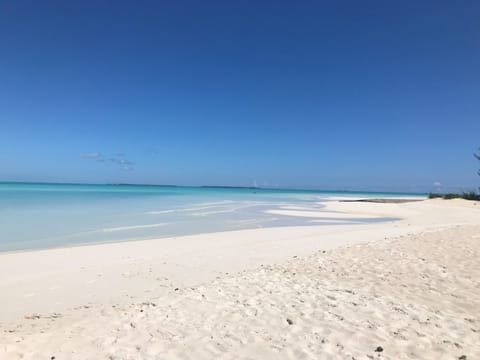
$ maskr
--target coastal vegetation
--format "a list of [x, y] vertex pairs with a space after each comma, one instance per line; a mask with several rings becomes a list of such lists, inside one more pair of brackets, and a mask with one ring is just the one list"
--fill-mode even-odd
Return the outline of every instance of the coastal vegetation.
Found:
[[[456, 193], [444, 193], [446, 194], [438, 193], [430, 193], [429, 196], [430, 199], [435, 198], [451, 199], [455, 199], [457, 198], [469, 200], [480, 201], [480, 193], [478, 193], [474, 191], [468, 191], [470, 192]], [[479, 152], [473, 154], [475, 158], [479, 160], [480, 162], [480, 149], [479, 147]], [[480, 177], [480, 168], [477, 172], [477, 173]]]
[[447, 193], [443, 194], [439, 193], [430, 193], [429, 196], [430, 199], [436, 198], [451, 199], [456, 199], [458, 198], [467, 200], [471, 200], [480, 201], [480, 194], [479, 194], [474, 191], [469, 191], [471, 192], [455, 193]]
[[[480, 149], [479, 147], [479, 151], [478, 155], [477, 153], [474, 153], [474, 157], [478, 159], [480, 162]], [[477, 173], [480, 177], [480, 168], [477, 172]]]

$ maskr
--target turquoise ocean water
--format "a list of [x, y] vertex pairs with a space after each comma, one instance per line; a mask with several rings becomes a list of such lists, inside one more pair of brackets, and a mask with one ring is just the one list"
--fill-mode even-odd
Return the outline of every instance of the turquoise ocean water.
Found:
[[88, 243], [145, 239], [200, 233], [274, 226], [313, 225], [312, 218], [304, 218], [267, 214], [267, 210], [295, 206], [310, 210], [321, 210], [323, 202], [330, 196], [359, 196], [377, 197], [417, 195], [413, 194], [329, 192], [323, 191], [235, 188], [186, 187], [135, 185], [94, 185], [26, 183], [0, 183], [0, 251], [35, 249]]

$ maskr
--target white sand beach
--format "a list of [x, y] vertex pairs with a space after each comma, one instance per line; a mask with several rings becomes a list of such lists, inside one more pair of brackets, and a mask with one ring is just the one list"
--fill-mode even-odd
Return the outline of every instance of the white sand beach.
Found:
[[[285, 215], [314, 217], [316, 222], [328, 217], [333, 224], [295, 227], [265, 228], [142, 241], [136, 241], [0, 254], [0, 359], [361, 359], [479, 359], [480, 353], [480, 203], [461, 200], [427, 200], [407, 203], [328, 202], [325, 208], [312, 216], [301, 209], [275, 210]], [[363, 224], [334, 224], [334, 219], [379, 218], [396, 218], [400, 220]]]

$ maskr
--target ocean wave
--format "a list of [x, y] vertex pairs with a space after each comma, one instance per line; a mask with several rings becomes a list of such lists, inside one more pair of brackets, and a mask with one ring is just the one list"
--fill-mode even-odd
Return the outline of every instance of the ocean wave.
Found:
[[136, 225], [128, 226], [117, 227], [109, 228], [105, 228], [96, 230], [93, 232], [112, 232], [125, 231], [138, 229], [151, 228], [162, 227], [166, 225], [168, 225], [168, 223], [159, 223], [155, 224]]
[[[192, 204], [193, 207], [152, 211], [147, 212], [147, 214], [152, 215], [157, 215], [169, 213], [193, 213], [189, 215], [198, 216], [202, 216], [212, 214], [228, 212], [232, 212], [231, 208], [232, 209], [237, 209], [254, 206], [268, 205], [272, 205], [271, 203], [261, 202], [254, 202], [222, 201], [223, 202], [200, 203], [196, 204]], [[208, 212], [198, 212], [203, 210], [207, 210], [209, 209], [227, 209], [225, 210], [214, 211]], [[239, 204], [235, 207], [234, 204]]]
[[172, 213], [176, 211], [176, 210], [171, 209], [169, 210], [153, 211], [146, 212], [148, 213], [146, 214], [153, 215], [169, 213]]

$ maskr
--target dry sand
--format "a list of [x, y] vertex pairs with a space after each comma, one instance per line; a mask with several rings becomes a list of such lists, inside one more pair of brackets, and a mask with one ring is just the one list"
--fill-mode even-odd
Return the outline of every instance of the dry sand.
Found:
[[374, 358], [397, 359], [480, 359], [480, 205], [476, 202], [429, 200], [415, 203], [386, 204], [330, 202], [324, 212], [344, 214], [345, 218], [361, 216], [398, 217], [403, 220], [386, 223], [320, 226], [248, 230], [186, 237], [4, 254], [0, 255], [0, 359], [130, 359], [302, 359], [363, 359]]

